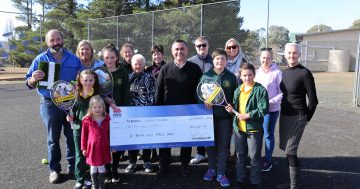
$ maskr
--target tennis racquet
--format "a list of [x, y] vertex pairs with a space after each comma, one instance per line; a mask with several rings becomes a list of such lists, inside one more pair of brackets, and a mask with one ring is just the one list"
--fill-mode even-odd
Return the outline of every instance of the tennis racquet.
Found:
[[99, 82], [99, 92], [102, 96], [106, 97], [110, 97], [112, 99], [113, 86], [114, 86], [112, 74], [108, 71], [106, 67], [101, 66], [94, 69], [94, 72], [97, 74]]
[[[60, 80], [53, 83], [50, 90], [50, 95], [53, 102], [57, 107], [64, 111], [67, 115], [71, 115], [71, 110], [73, 107], [75, 103], [76, 99], [75, 92], [76, 94], [76, 89], [74, 85], [70, 82], [62, 80]], [[72, 123], [71, 121], [71, 125], [72, 127]]]
[[[200, 82], [197, 87], [197, 94], [200, 99], [201, 100], [205, 103], [217, 106], [227, 106], [228, 103], [226, 99], [225, 94], [222, 88], [217, 82], [210, 80], [204, 80]], [[232, 112], [237, 115], [239, 114], [237, 111], [233, 109]]]

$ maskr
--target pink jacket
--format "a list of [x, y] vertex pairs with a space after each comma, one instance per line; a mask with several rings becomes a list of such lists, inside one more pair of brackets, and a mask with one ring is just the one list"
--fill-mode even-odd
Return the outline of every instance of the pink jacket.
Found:
[[93, 166], [99, 166], [104, 165], [110, 163], [111, 160], [110, 151], [109, 128], [110, 118], [107, 114], [102, 122], [100, 128], [98, 124], [91, 116], [87, 116], [83, 118], [82, 122], [81, 143], [81, 150], [87, 150], [86, 159], [86, 163]]
[[282, 91], [280, 89], [280, 85], [282, 78], [282, 74], [281, 70], [279, 70], [276, 64], [272, 64], [268, 72], [265, 72], [261, 67], [256, 70], [256, 72], [255, 81], [263, 85], [266, 89], [268, 93], [270, 107], [269, 105], [269, 112], [275, 112], [280, 110], [280, 105], [283, 95]]

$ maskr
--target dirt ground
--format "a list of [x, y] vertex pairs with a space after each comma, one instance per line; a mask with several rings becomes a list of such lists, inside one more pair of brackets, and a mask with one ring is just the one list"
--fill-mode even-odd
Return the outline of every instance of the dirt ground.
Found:
[[6, 84], [23, 82], [25, 78], [25, 75], [28, 70], [28, 68], [22, 68], [4, 67], [0, 67], [0, 84]]
[[[319, 104], [325, 104], [330, 107], [345, 108], [351, 107], [352, 105], [354, 93], [355, 73], [353, 72], [340, 72], [336, 73], [324, 72], [313, 73], [314, 76], [317, 90], [318, 100], [319, 98]], [[358, 108], [358, 112], [359, 110], [360, 108]]]

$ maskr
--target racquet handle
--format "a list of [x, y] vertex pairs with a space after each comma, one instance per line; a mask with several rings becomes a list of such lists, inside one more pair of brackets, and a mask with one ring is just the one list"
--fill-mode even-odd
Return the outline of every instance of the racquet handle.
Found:
[[232, 111], [236, 116], [240, 114], [234, 109], [232, 109]]

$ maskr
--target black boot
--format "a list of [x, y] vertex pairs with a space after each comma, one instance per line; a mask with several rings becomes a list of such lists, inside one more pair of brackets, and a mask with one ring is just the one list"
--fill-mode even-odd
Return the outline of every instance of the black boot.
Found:
[[97, 173], [92, 173], [91, 175], [92, 185], [92, 189], [99, 189], [99, 179], [98, 178], [99, 174]]
[[99, 189], [105, 189], [105, 181], [104, 183], [105, 179], [105, 173], [99, 173], [98, 178], [99, 185]]
[[299, 176], [300, 168], [298, 167], [290, 167], [289, 165], [290, 184], [290, 189], [297, 189], [299, 188], [298, 186], [299, 178], [300, 174]]

